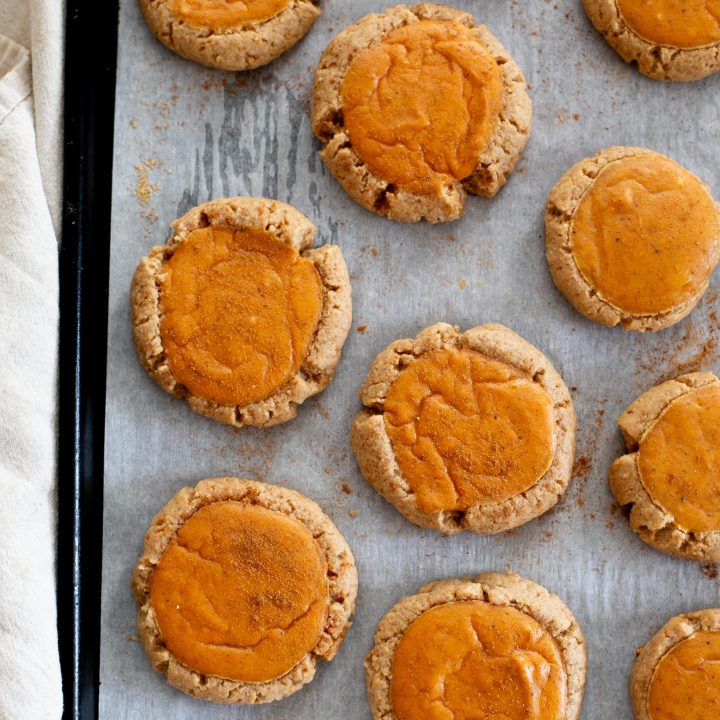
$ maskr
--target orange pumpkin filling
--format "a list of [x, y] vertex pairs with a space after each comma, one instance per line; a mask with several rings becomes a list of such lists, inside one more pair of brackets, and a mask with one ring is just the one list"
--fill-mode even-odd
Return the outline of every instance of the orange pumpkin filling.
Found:
[[437, 606], [420, 615], [405, 631], [396, 650], [392, 665], [391, 693], [393, 709], [398, 720], [477, 720], [481, 718], [496, 718], [504, 720], [564, 720], [566, 707], [566, 674], [558, 647], [547, 631], [531, 617], [513, 608], [497, 606], [479, 601], [460, 601]]
[[384, 408], [384, 424], [402, 475], [415, 493], [418, 506], [423, 512], [466, 509], [475, 504], [499, 503], [530, 488], [546, 473], [554, 457], [556, 441], [555, 415], [552, 401], [542, 387], [514, 368], [468, 349], [442, 349], [422, 355], [401, 372], [388, 392]]
[[220, 404], [241, 406], [266, 399], [291, 379], [302, 365], [313, 341], [323, 306], [323, 292], [320, 278], [312, 262], [268, 232], [211, 226], [193, 231], [166, 263], [161, 289], [161, 338], [170, 368], [175, 378], [195, 396]]
[[654, 671], [649, 690], [647, 707], [651, 720], [718, 720], [720, 716], [720, 632], [703, 632], [696, 633], [679, 643], [663, 656]]
[[316, 646], [326, 622], [328, 603], [327, 567], [319, 546], [308, 529], [295, 519], [274, 511], [233, 501], [223, 501], [201, 508], [182, 525], [150, 576], [150, 599], [163, 642], [178, 660], [197, 673], [246, 682], [263, 682], [279, 677], [291, 669]]
[[628, 158], [610, 163], [601, 171], [582, 199], [571, 222], [570, 237], [573, 255], [580, 273], [603, 299], [620, 310], [637, 315], [649, 315], [667, 312], [691, 301], [705, 287], [720, 256], [720, 220], [715, 203], [704, 186], [694, 175], [667, 158], [654, 154]]
[[219, 31], [260, 23], [273, 18], [287, 8], [290, 0], [171, 0], [170, 8], [172, 13], [180, 20], [190, 26], [201, 28], [208, 28]]
[[359, 53], [349, 66], [341, 87], [341, 94], [344, 124], [354, 150], [376, 177], [415, 194], [437, 194], [447, 184], [467, 177], [472, 174], [496, 126], [499, 114], [504, 106], [504, 90], [502, 73], [493, 56], [471, 30], [455, 22], [422, 20], [394, 29], [377, 44]]
[[720, 0], [616, 0], [620, 13], [630, 27], [640, 36], [653, 43], [684, 48], [691, 48], [720, 42]]
[[687, 532], [709, 532], [720, 531], [720, 385], [714, 384], [694, 390], [674, 400], [641, 440], [637, 457], [638, 467], [643, 485], [654, 501], [674, 517], [675, 523]]

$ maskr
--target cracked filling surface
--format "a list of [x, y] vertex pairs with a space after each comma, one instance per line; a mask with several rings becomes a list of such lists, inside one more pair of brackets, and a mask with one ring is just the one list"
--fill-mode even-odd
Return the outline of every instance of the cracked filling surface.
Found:
[[326, 623], [329, 600], [326, 562], [319, 546], [308, 529], [295, 519], [278, 512], [233, 501], [224, 501], [205, 506], [192, 515], [180, 528], [150, 576], [149, 592], [162, 640], [177, 659], [195, 672], [245, 682], [264, 682], [277, 678], [290, 670], [316, 646]]
[[639, 35], [649, 42], [682, 48], [692, 48], [720, 42], [720, 0], [616, 0], [619, 12], [629, 26]]
[[701, 631], [695, 633], [676, 645], [661, 658], [654, 672], [649, 688], [647, 709], [651, 720], [718, 720], [720, 716], [720, 631]]
[[323, 307], [323, 285], [313, 263], [265, 230], [235, 230], [229, 227], [209, 226], [192, 231], [166, 263], [161, 286], [161, 340], [173, 376], [195, 396], [220, 404], [242, 406], [267, 399], [298, 372], [313, 342]]
[[264, 22], [274, 17], [287, 8], [290, 0], [171, 0], [171, 12], [181, 21], [192, 27], [201, 28], [209, 28], [217, 31], [221, 31]]
[[693, 300], [705, 287], [720, 256], [720, 220], [714, 201], [700, 181], [685, 169], [667, 158], [657, 155], [641, 155], [612, 162], [602, 169], [580, 202], [570, 224], [571, 249], [579, 272], [601, 298], [622, 311], [638, 315], [653, 315], [671, 311]]
[[713, 384], [692, 391], [674, 400], [640, 441], [637, 459], [639, 473], [643, 485], [653, 500], [673, 517], [676, 525], [687, 532], [720, 532], [720, 385]]
[[403, 369], [389, 390], [384, 405], [384, 423], [401, 473], [415, 494], [419, 509], [424, 512], [463, 510], [477, 504], [499, 503], [529, 489], [548, 471], [554, 457], [557, 438], [554, 407], [551, 398], [539, 384], [513, 367], [468, 349], [447, 348], [423, 354]]
[[501, 70], [491, 53], [469, 28], [451, 21], [420, 20], [393, 30], [377, 44], [360, 52], [350, 64], [341, 87], [343, 121], [354, 150], [375, 176], [397, 187], [416, 194], [438, 194], [448, 183], [464, 179], [472, 174], [493, 133], [504, 104], [504, 88]]
[[494, 605], [480, 601], [459, 601], [437, 606], [423, 613], [405, 631], [396, 650], [392, 666], [391, 697], [396, 720], [478, 720], [482, 718], [504, 720], [563, 720], [566, 711], [567, 677], [559, 650], [550, 634], [530, 616], [514, 608]]

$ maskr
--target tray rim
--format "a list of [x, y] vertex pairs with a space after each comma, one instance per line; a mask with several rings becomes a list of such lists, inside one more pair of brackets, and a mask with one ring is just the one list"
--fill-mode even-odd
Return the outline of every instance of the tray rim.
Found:
[[98, 717], [100, 637], [100, 592], [101, 582], [106, 364], [107, 352], [109, 255], [116, 70], [119, 14], [119, 0], [67, 0], [65, 21], [63, 213], [59, 265], [60, 338], [58, 379], [57, 520], [57, 606], [58, 640], [64, 699], [63, 719], [94, 720]]

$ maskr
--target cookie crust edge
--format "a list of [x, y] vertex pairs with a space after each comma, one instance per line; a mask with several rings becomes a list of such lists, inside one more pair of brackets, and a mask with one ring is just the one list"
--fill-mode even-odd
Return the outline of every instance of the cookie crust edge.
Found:
[[630, 691], [634, 712], [635, 720], [651, 720], [647, 707], [648, 696], [651, 682], [656, 668], [662, 657], [683, 641], [699, 631], [720, 631], [720, 609], [706, 609], [678, 615], [672, 618], [638, 651], [638, 656], [631, 672]]
[[545, 588], [514, 573], [490, 573], [482, 574], [473, 580], [468, 578], [435, 581], [422, 587], [417, 594], [403, 598], [382, 618], [375, 633], [374, 646], [365, 661], [368, 700], [375, 720], [396, 720], [391, 701], [392, 662], [395, 652], [406, 629], [420, 615], [433, 607], [455, 601], [478, 600], [501, 606], [513, 607], [533, 617], [554, 639], [560, 651], [568, 680], [566, 713], [562, 720], [578, 720], [581, 712], [587, 669], [587, 658], [584, 638], [575, 618], [559, 597], [548, 592]]
[[582, 0], [585, 10], [594, 27], [602, 34], [607, 42], [626, 63], [636, 62], [640, 72], [653, 79], [682, 82], [700, 80], [720, 70], [720, 42], [693, 48], [682, 48], [675, 46], [657, 44], [642, 37], [625, 21], [615, 0]]
[[710, 372], [698, 372], [680, 376], [655, 386], [638, 397], [625, 411], [618, 421], [625, 439], [627, 453], [614, 461], [609, 472], [609, 482], [611, 490], [618, 504], [628, 509], [630, 527], [645, 543], [660, 551], [673, 556], [704, 562], [720, 562], [720, 532], [695, 533], [684, 531], [676, 525], [673, 516], [654, 501], [643, 485], [637, 464], [637, 451], [641, 440], [675, 400], [699, 388], [711, 385], [720, 385], [720, 379]]
[[[480, 534], [495, 534], [521, 525], [548, 511], [561, 499], [572, 477], [574, 457], [576, 420], [571, 396], [563, 380], [547, 358], [534, 346], [504, 326], [495, 324], [479, 325], [461, 334], [458, 328], [444, 323], [438, 323], [421, 331], [416, 338], [395, 341], [379, 354], [371, 366], [360, 392], [360, 399], [365, 407], [355, 418], [351, 432], [351, 444], [359, 466], [366, 480], [409, 521], [422, 527], [431, 528], [449, 535], [467, 530]], [[531, 488], [503, 502], [484, 505], [475, 505], [464, 511], [441, 511], [426, 514], [419, 509], [410, 485], [403, 477], [386, 431], [382, 414], [386, 395], [401, 371], [416, 358], [434, 349], [463, 347], [474, 350], [490, 358], [509, 364], [537, 381], [553, 401], [557, 431], [555, 453], [550, 468]]]
[[[574, 165], [559, 179], [548, 196], [545, 213], [546, 258], [553, 281], [563, 295], [575, 309], [591, 321], [611, 327], [620, 325], [626, 330], [638, 332], [655, 332], [674, 325], [690, 314], [700, 301], [707, 290], [710, 278], [698, 293], [683, 304], [666, 312], [649, 315], [643, 315], [628, 313], [618, 308], [602, 297], [581, 274], [573, 255], [570, 234], [573, 219], [578, 208], [585, 195], [592, 187], [599, 174], [611, 163], [633, 157], [662, 155], [651, 150], [637, 147], [615, 146], [601, 150], [591, 157], [585, 158]], [[710, 189], [703, 181], [697, 178], [711, 197]], [[720, 207], [716, 202], [719, 218]]]
[[[144, 550], [132, 575], [132, 587], [137, 605], [137, 625], [140, 639], [153, 668], [165, 676], [168, 683], [187, 694], [200, 699], [227, 704], [254, 704], [270, 702], [289, 696], [313, 679], [319, 659], [331, 660], [342, 645], [355, 609], [358, 581], [353, 554], [339, 530], [318, 505], [298, 492], [256, 481], [225, 477], [202, 480], [193, 488], [183, 488], [154, 517], [145, 537]], [[203, 506], [227, 500], [233, 500], [274, 510], [296, 519], [308, 528], [323, 552], [328, 566], [329, 594], [326, 626], [315, 648], [290, 670], [278, 678], [260, 683], [241, 682], [218, 677], [201, 675], [179, 662], [163, 643], [149, 598], [149, 579], [162, 554], [176, 535], [181, 525]]]
[[[173, 223], [171, 238], [166, 245], [154, 247], [139, 263], [133, 277], [130, 294], [134, 342], [142, 365], [153, 380], [168, 393], [186, 400], [194, 411], [219, 422], [236, 427], [252, 426], [267, 427], [290, 420], [296, 416], [298, 406], [308, 398], [322, 391], [332, 379], [351, 325], [352, 315], [351, 289], [347, 267], [339, 246], [329, 245], [311, 248], [315, 235], [315, 228], [306, 217], [290, 205], [273, 200], [245, 197], [235, 197], [210, 201], [191, 210]], [[300, 369], [287, 383], [266, 399], [244, 406], [221, 405], [195, 396], [174, 378], [161, 341], [160, 282], [165, 262], [193, 230], [211, 225], [224, 225], [239, 229], [251, 228], [267, 230], [315, 264], [323, 287], [323, 308], [314, 339]]]
[[291, 0], [288, 6], [277, 15], [263, 22], [217, 32], [207, 28], [193, 27], [182, 22], [171, 12], [167, 0], [139, 0], [143, 16], [153, 35], [170, 50], [185, 58], [213, 68], [230, 71], [240, 71], [251, 70], [267, 64], [279, 57], [289, 50], [306, 35], [320, 14], [319, 0]]
[[[521, 70], [499, 41], [484, 25], [475, 26], [472, 15], [443, 5], [425, 3], [413, 6], [396, 5], [379, 14], [369, 14], [344, 30], [332, 40], [322, 55], [316, 72], [311, 107], [313, 133], [324, 145], [320, 154], [328, 168], [350, 196], [366, 209], [400, 222], [417, 222], [425, 220], [431, 223], [450, 221], [462, 217], [467, 193], [492, 197], [504, 186], [515, 167], [529, 139], [532, 121], [532, 105]], [[341, 85], [348, 68], [358, 53], [381, 42], [388, 33], [397, 28], [424, 19], [455, 21], [471, 29], [497, 60], [503, 76], [505, 103], [496, 128], [471, 175], [463, 180], [449, 182], [438, 196], [418, 195], [397, 188], [373, 174], [353, 149], [342, 121]]]

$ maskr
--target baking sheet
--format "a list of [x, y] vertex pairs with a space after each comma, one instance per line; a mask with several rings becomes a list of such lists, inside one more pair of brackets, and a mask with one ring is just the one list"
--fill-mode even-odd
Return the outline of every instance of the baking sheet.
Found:
[[[635, 651], [674, 613], [720, 604], [715, 568], [669, 558], [644, 546], [614, 507], [606, 480], [609, 463], [624, 450], [615, 421], [628, 402], [659, 381], [698, 368], [719, 370], [718, 273], [705, 299], [688, 320], [660, 334], [642, 336], [595, 326], [576, 313], [553, 287], [544, 258], [542, 215], [546, 194], [571, 163], [612, 144], [643, 145], [666, 153], [702, 176], [720, 196], [720, 77], [682, 86], [649, 81], [621, 62], [585, 19], [579, 0], [454, 2], [490, 26], [517, 60], [529, 81], [534, 105], [534, 130], [527, 152], [507, 187], [495, 199], [469, 198], [464, 219], [450, 224], [404, 226], [375, 216], [354, 204], [323, 166], [310, 129], [308, 103], [314, 67], [331, 36], [366, 13], [384, 9], [390, 2], [323, 0], [323, 16], [301, 45], [264, 70], [237, 75], [205, 69], [175, 56], [150, 37], [134, 0], [121, 0], [116, 114], [106, 431], [100, 716], [104, 718], [240, 718], [294, 720], [338, 717], [368, 720], [363, 665], [378, 620], [395, 602], [429, 580], [510, 568], [558, 593], [574, 612], [588, 640], [590, 665], [583, 718], [591, 720], [631, 718], [627, 686]], [[285, 701], [249, 708], [215, 706], [183, 696], [152, 671], [135, 634], [130, 575], [151, 517], [176, 491], [203, 478], [227, 474], [255, 478], [297, 489], [320, 503], [349, 541], [356, 558], [361, 583], [355, 622], [337, 659], [321, 666], [313, 683]], [[166, 242], [169, 222], [189, 208], [208, 199], [239, 194], [274, 197], [293, 204], [318, 225], [318, 242], [339, 243], [351, 271], [355, 320], [334, 380], [325, 392], [304, 404], [296, 420], [273, 429], [235, 431], [202, 418], [155, 386], [139, 366], [132, 343], [128, 307], [129, 284], [136, 263], [152, 245]], [[351, 453], [347, 434], [358, 405], [357, 390], [373, 357], [388, 343], [441, 320], [467, 327], [488, 321], [505, 323], [546, 352], [572, 388], [578, 418], [577, 473], [564, 499], [552, 512], [511, 533], [485, 538], [466, 533], [449, 539], [409, 524], [362, 480]]]

